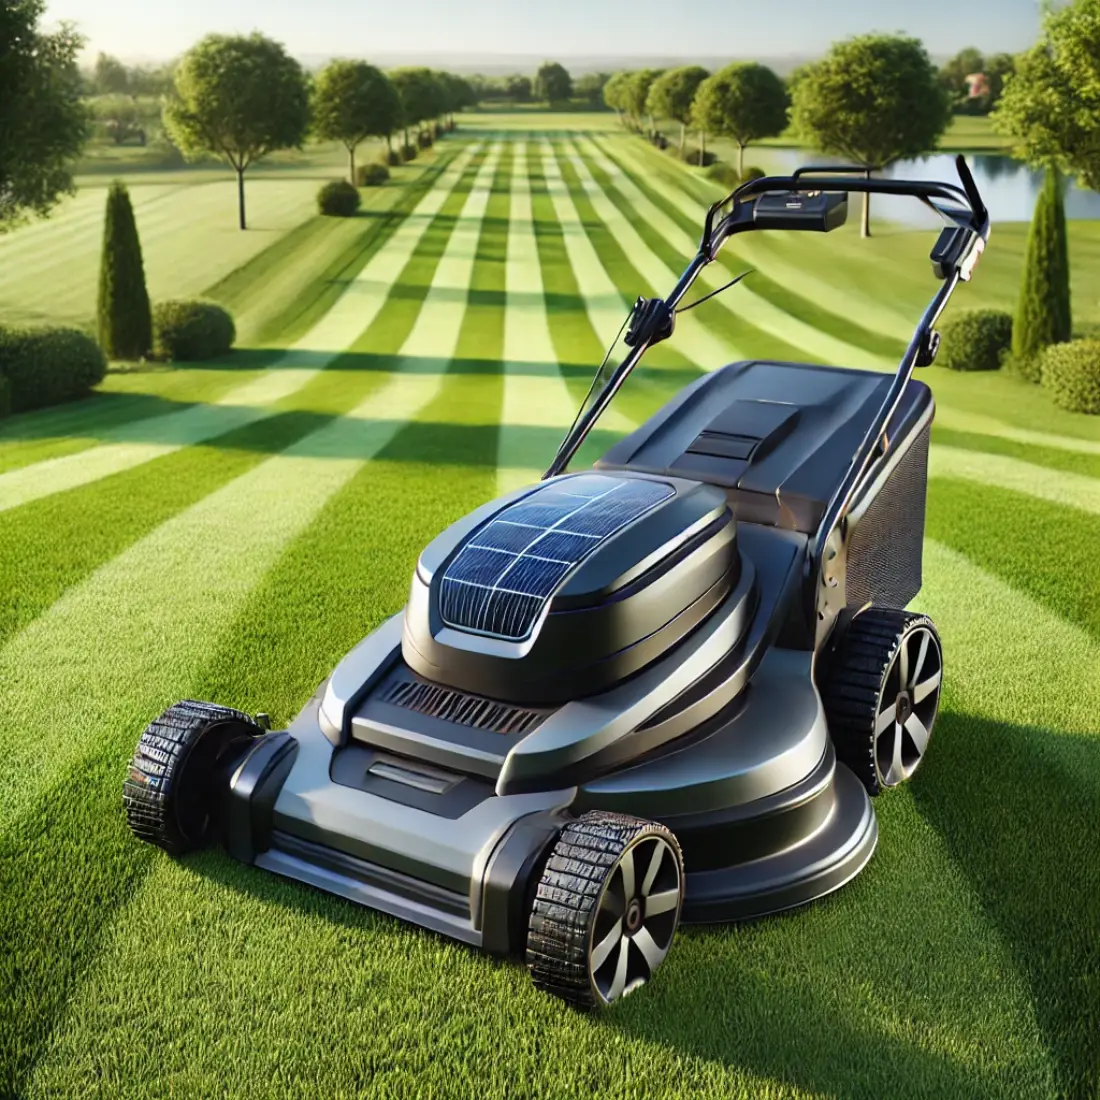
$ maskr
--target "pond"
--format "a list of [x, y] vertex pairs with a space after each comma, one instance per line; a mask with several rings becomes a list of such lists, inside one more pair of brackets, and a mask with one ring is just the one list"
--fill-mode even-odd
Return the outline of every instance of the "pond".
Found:
[[[990, 154], [967, 154], [967, 160], [982, 196], [990, 210], [993, 221], [1030, 221], [1043, 174], [1007, 156]], [[899, 161], [882, 174], [888, 178], [906, 178], [959, 184], [954, 155], [939, 154], [915, 160]], [[877, 216], [898, 223], [923, 227], [939, 221], [914, 199], [877, 196], [872, 201], [872, 220]], [[1071, 183], [1066, 193], [1066, 214], [1069, 219], [1100, 219], [1100, 194], [1082, 189]], [[767, 171], [790, 171], [802, 164], [821, 164], [840, 163], [837, 158], [815, 155], [792, 149], [771, 149]], [[854, 195], [849, 220], [854, 220], [862, 202], [862, 198]]]

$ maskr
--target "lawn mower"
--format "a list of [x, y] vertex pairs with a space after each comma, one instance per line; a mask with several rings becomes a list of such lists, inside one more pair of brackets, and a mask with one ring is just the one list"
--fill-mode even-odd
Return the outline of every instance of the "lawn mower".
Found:
[[[988, 239], [991, 222], [963, 156], [956, 161], [962, 185], [882, 179], [864, 168], [810, 167], [745, 183], [708, 210], [698, 252], [667, 299], [638, 299], [603, 365], [544, 478], [486, 504], [445, 530], [419, 554], [407, 604], [347, 654], [286, 730], [272, 730], [266, 716], [192, 700], [175, 704], [143, 731], [124, 783], [124, 805], [133, 833], [175, 855], [220, 842], [231, 856], [498, 955], [525, 961], [537, 986], [578, 1006], [602, 1008], [645, 983], [668, 954], [679, 924], [741, 921], [803, 905], [848, 883], [870, 860], [879, 835], [871, 798], [910, 779], [925, 755], [937, 714], [944, 666], [940, 638], [928, 617], [905, 610], [920, 589], [932, 394], [912, 373], [934, 360], [940, 339], [933, 327], [959, 281], [968, 281]], [[688, 289], [730, 236], [756, 230], [829, 232], [845, 223], [849, 192], [915, 196], [944, 219], [930, 259], [940, 284], [895, 373], [771, 361], [736, 362], [701, 376], [587, 469], [567, 467], [646, 349], [670, 338]]]

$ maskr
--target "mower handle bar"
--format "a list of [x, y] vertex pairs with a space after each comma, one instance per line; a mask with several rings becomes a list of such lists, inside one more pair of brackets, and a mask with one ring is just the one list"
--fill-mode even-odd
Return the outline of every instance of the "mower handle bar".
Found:
[[[934, 182], [872, 179], [867, 168], [804, 168], [787, 177], [765, 177], [746, 183], [709, 208], [699, 249], [663, 304], [669, 321], [663, 334], [640, 339], [624, 359], [585, 416], [579, 418], [543, 478], [562, 473], [590, 430], [649, 346], [670, 335], [676, 309], [703, 268], [713, 262], [721, 245], [730, 235], [755, 229], [752, 206], [745, 207], [741, 200], [768, 192], [807, 190], [803, 176], [828, 172], [868, 173], [866, 179], [854, 179], [835, 175], [813, 180], [813, 191], [880, 193], [919, 198], [947, 223], [934, 255], [945, 237], [950, 237], [937, 269], [944, 281], [925, 310], [902, 357], [886, 397], [857, 450], [839, 487], [831, 498], [815, 534], [813, 561], [820, 562], [831, 533], [844, 518], [870, 464], [888, 445], [886, 432], [918, 363], [929, 364], [936, 348], [933, 328], [959, 282], [968, 280], [990, 234], [990, 217], [963, 154], [955, 159], [962, 187]], [[715, 215], [733, 199], [733, 209], [715, 226]], [[958, 201], [962, 206], [948, 209], [932, 201], [937, 198]]]

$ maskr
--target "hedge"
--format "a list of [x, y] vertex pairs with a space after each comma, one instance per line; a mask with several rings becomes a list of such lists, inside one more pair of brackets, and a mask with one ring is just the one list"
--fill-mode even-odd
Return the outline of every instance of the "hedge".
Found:
[[327, 216], [352, 217], [360, 207], [361, 199], [358, 189], [346, 180], [341, 179], [332, 181], [322, 186], [317, 195], [318, 212]]
[[1011, 349], [1013, 324], [1012, 315], [1004, 311], [985, 309], [962, 312], [944, 321], [939, 327], [941, 342], [936, 364], [957, 371], [983, 371], [1000, 369], [1004, 355]]
[[55, 405], [84, 396], [106, 376], [108, 363], [106, 356], [96, 341], [81, 330], [65, 327], [21, 328], [0, 328], [0, 374], [5, 380], [10, 411], [19, 412]]
[[367, 187], [382, 186], [390, 177], [390, 172], [386, 165], [378, 162], [361, 165], [356, 169], [357, 183], [359, 187]]
[[1049, 390], [1055, 403], [1068, 411], [1100, 415], [1100, 339], [1081, 339], [1049, 346], [1043, 353], [1041, 359], [1041, 379], [1043, 387]]
[[232, 316], [216, 303], [201, 300], [169, 300], [156, 305], [153, 312], [154, 332], [154, 353], [158, 359], [173, 361], [200, 361], [226, 354], [232, 348], [236, 335], [235, 326]]

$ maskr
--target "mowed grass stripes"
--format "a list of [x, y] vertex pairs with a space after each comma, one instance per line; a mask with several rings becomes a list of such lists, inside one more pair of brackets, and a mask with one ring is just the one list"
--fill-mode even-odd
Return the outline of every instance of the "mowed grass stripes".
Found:
[[[27, 598], [8, 611], [0, 717], [0, 897], [0, 942], [13, 947], [0, 964], [0, 1093], [24, 1096], [205, 1096], [1012, 1097], [1095, 1097], [1100, 1007], [1100, 864], [1087, 823], [1099, 819], [1100, 601], [1094, 584], [1098, 471], [1089, 426], [1055, 413], [1032, 425], [1006, 379], [965, 379], [938, 398], [922, 607], [940, 624], [947, 656], [947, 692], [929, 760], [911, 786], [879, 800], [881, 847], [861, 878], [819, 905], [742, 928], [684, 931], [654, 984], [601, 1019], [581, 1017], [533, 991], [525, 974], [368, 911], [236, 864], [216, 851], [176, 864], [128, 838], [118, 798], [122, 772], [141, 725], [167, 702], [191, 694], [290, 719], [345, 651], [403, 603], [418, 551], [439, 530], [508, 485], [544, 469], [627, 302], [669, 290], [678, 256], [623, 211], [632, 186], [677, 226], [676, 203], [610, 139], [597, 156], [587, 139], [520, 131], [497, 147], [488, 134], [388, 284], [375, 320], [352, 333], [328, 365], [264, 420], [0, 514], [0, 567], [28, 576]], [[700, 320], [704, 306], [629, 381], [607, 441], [692, 378], [729, 360], [742, 328]], [[50, 529], [89, 544], [72, 565], [45, 553]]]

